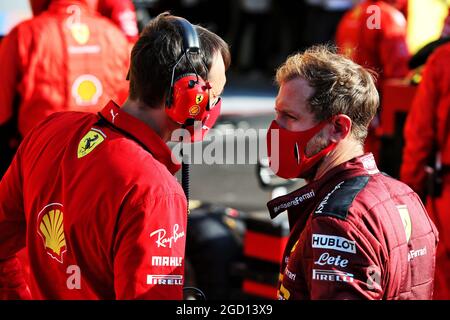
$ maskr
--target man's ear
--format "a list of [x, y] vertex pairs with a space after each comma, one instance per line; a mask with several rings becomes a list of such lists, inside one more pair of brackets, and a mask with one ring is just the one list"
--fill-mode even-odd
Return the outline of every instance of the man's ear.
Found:
[[352, 120], [346, 115], [341, 114], [334, 117], [333, 118], [331, 122], [332, 126], [331, 139], [334, 142], [339, 142], [340, 140], [344, 140], [345, 138], [351, 134], [352, 124]]

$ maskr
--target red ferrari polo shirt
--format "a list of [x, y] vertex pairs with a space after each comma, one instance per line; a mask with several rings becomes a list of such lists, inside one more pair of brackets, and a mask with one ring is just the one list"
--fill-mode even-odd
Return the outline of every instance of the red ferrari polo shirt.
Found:
[[156, 133], [144, 123], [121, 110], [114, 102], [109, 102], [99, 115], [75, 112], [63, 112], [52, 115], [34, 129], [24, 140], [12, 164], [0, 184], [0, 295], [12, 297], [27, 297], [27, 292], [15, 254], [26, 244], [30, 260], [31, 280], [30, 287], [32, 298], [41, 299], [182, 299], [187, 213], [186, 199], [181, 187], [173, 175], [180, 167], [172, 161], [171, 151]]

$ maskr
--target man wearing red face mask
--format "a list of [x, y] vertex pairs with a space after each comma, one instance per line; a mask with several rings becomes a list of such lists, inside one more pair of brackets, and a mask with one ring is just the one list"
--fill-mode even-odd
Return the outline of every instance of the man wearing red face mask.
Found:
[[0, 138], [0, 163], [6, 163], [0, 167], [0, 177], [12, 159], [5, 159], [6, 150], [15, 149], [11, 141], [21, 139], [38, 123], [54, 112], [67, 110], [96, 112], [110, 99], [123, 102], [127, 96], [128, 86], [125, 78], [129, 63], [129, 45], [125, 37], [116, 26], [96, 12], [97, 0], [31, 0], [34, 17], [17, 25], [2, 41], [0, 48], [0, 60], [2, 64], [2, 71], [0, 75], [0, 131], [6, 132], [16, 130], [18, 135], [6, 138], [3, 134]]
[[[179, 168], [165, 142], [169, 140], [177, 129], [184, 128], [191, 133], [194, 121], [200, 121], [200, 139], [213, 124], [220, 111], [220, 94], [226, 82], [225, 72], [231, 62], [227, 44], [219, 37], [206, 29], [191, 25], [187, 20], [164, 13], [155, 18], [143, 31], [131, 52], [130, 83], [130, 95], [122, 107], [110, 100], [98, 114], [75, 112], [62, 112], [53, 114], [34, 128], [21, 144], [11, 165], [0, 183], [0, 298], [71, 299], [182, 299], [187, 213], [186, 197], [173, 175]], [[26, 244], [30, 262], [30, 288], [25, 283], [16, 254]]]
[[344, 57], [331, 52], [325, 47], [316, 47], [292, 56], [278, 69], [276, 78], [280, 87], [275, 106], [277, 117], [270, 127], [267, 138], [271, 167], [278, 176], [285, 178], [305, 178], [307, 183], [303, 188], [268, 202], [268, 208], [273, 218], [287, 209], [291, 231], [282, 260], [278, 294], [280, 299], [432, 299], [435, 257], [438, 235], [419, 198], [408, 186], [379, 172], [372, 154], [362, 151], [369, 124], [377, 111], [379, 99], [372, 74], [362, 67]]

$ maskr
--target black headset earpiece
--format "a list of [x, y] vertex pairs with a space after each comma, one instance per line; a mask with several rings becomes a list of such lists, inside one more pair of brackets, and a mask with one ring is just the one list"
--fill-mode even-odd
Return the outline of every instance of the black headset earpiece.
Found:
[[[189, 76], [194, 75], [196, 80], [193, 79], [188, 82], [188, 88], [191, 89], [197, 85], [201, 79], [197, 71], [191, 61], [189, 54], [200, 54], [200, 42], [196, 28], [187, 20], [183, 18], [179, 17], [173, 17], [173, 21], [176, 27], [180, 30], [182, 37], [182, 41], [183, 47], [181, 55], [178, 57], [176, 62], [172, 68], [172, 74], [169, 91], [166, 100], [166, 106], [169, 110], [173, 106], [174, 100], [173, 96], [174, 92], [174, 86], [177, 81], [185, 76]], [[178, 64], [183, 58], [186, 59], [191, 66], [193, 72], [179, 76], [175, 80], [174, 77], [175, 71]], [[209, 98], [208, 103], [206, 109], [209, 110]], [[205, 69], [207, 72], [207, 68], [205, 64]]]
[[198, 35], [196, 30], [190, 22], [183, 18], [179, 17], [173, 17], [174, 23], [178, 28], [181, 32], [183, 41], [183, 51], [182, 53], [173, 67], [172, 72], [172, 77], [169, 90], [168, 95], [166, 99], [166, 107], [170, 108], [172, 104], [173, 100], [173, 84], [181, 77], [177, 77], [176, 79], [173, 78], [175, 69], [178, 63], [179, 63], [183, 56], [190, 52], [194, 53], [198, 53], [200, 48], [199, 42]]
[[[178, 80], [181, 78], [192, 75], [195, 76], [197, 75], [194, 73], [186, 73], [179, 76], [175, 79], [171, 81], [171, 85], [169, 89], [169, 92], [166, 99], [166, 107], [170, 108], [170, 107], [172, 104], [173, 84]], [[190, 88], [194, 88], [194, 87], [196, 83], [194, 80], [190, 80], [188, 84], [189, 89]]]

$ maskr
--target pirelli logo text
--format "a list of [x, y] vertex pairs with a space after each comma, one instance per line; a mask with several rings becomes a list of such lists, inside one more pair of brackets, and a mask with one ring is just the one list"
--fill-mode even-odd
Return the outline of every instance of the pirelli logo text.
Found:
[[338, 251], [351, 253], [356, 254], [356, 245], [355, 241], [352, 241], [342, 237], [328, 235], [316, 234], [312, 234], [312, 247], [315, 248], [330, 249]]
[[336, 282], [353, 282], [353, 279], [354, 275], [350, 273], [343, 272], [338, 270], [329, 270], [313, 269], [312, 272], [312, 276], [313, 280], [325, 281]]
[[183, 276], [181, 275], [147, 275], [147, 284], [150, 285], [183, 285]]

